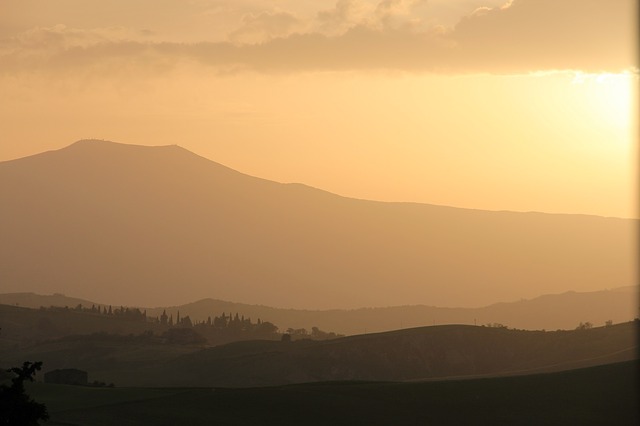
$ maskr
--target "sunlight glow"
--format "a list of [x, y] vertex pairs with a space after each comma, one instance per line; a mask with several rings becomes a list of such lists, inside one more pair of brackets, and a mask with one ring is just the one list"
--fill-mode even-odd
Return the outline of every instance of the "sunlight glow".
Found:
[[634, 80], [638, 79], [638, 74], [633, 72], [589, 74], [577, 72], [575, 75], [572, 83], [578, 85], [584, 85], [590, 94], [590, 106], [601, 120], [603, 125], [611, 127], [617, 130], [630, 130], [632, 117], [632, 98], [631, 94]]

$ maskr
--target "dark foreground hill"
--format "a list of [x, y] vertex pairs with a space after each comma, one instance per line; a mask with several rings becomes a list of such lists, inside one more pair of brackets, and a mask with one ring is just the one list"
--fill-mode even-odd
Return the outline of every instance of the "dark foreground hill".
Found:
[[636, 362], [626, 362], [557, 373], [503, 378], [413, 383], [337, 382], [248, 389], [194, 388], [157, 389], [137, 388], [96, 389], [58, 385], [33, 384], [28, 391], [49, 407], [52, 425], [104, 426], [137, 425], [169, 426], [181, 424], [194, 426], [215, 424], [228, 425], [435, 425], [606, 425], [629, 426], [638, 424], [638, 371]]
[[81, 141], [67, 148], [25, 158], [0, 163], [0, 281], [3, 292], [65, 293], [113, 304], [167, 306], [208, 297], [265, 305], [314, 309], [421, 304], [436, 306], [477, 306], [568, 290], [591, 291], [637, 284], [635, 274], [637, 220], [575, 215], [481, 211], [411, 203], [385, 203], [345, 198], [299, 184], [281, 184], [244, 175], [175, 146], [145, 147], [98, 141]]

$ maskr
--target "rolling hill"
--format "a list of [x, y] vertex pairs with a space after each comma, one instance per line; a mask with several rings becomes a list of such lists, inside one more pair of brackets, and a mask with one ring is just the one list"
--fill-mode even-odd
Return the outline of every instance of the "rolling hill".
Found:
[[245, 175], [175, 146], [145, 147], [87, 140], [56, 151], [0, 163], [0, 292], [72, 293], [80, 298], [114, 304], [168, 306], [208, 297], [254, 304], [311, 309], [373, 307], [414, 304], [471, 307], [569, 290], [585, 292], [637, 284], [635, 269], [637, 220], [574, 215], [480, 211], [412, 203], [386, 203], [345, 198], [299, 184], [282, 184]]
[[[176, 318], [178, 312], [199, 321], [225, 313], [238, 313], [255, 320], [259, 318], [276, 324], [281, 330], [304, 328], [309, 331], [312, 327], [347, 335], [377, 332], [439, 324], [502, 324], [512, 328], [535, 330], [573, 329], [581, 322], [590, 322], [595, 325], [603, 325], [607, 320], [615, 323], [626, 322], [638, 317], [638, 287], [626, 287], [616, 289], [590, 292], [572, 292], [544, 295], [528, 300], [493, 304], [479, 308], [458, 308], [417, 305], [343, 310], [306, 310], [286, 309], [229, 302], [209, 298], [178, 306], [156, 307], [142, 307], [150, 317], [159, 317], [163, 311]], [[86, 307], [106, 305], [95, 302], [61, 295], [39, 295], [31, 293], [0, 294], [0, 304], [34, 308], [56, 306], [72, 308], [80, 304]], [[88, 331], [114, 331], [112, 326]]]
[[639, 324], [635, 321], [608, 327], [603, 327], [586, 330], [547, 332], [520, 331], [496, 328], [454, 325], [426, 327], [346, 337], [327, 341], [299, 341], [291, 343], [267, 341], [259, 342], [236, 342], [183, 355], [159, 366], [149, 366], [146, 375], [155, 370], [155, 386], [260, 386], [344, 380], [386, 381], [440, 379], [448, 377], [470, 377], [527, 374], [556, 371], [637, 359], [638, 355], [637, 333]]
[[393, 381], [507, 375], [556, 371], [638, 359], [638, 320], [606, 327], [566, 331], [527, 331], [502, 328], [461, 325], [432, 326], [352, 336], [322, 341], [302, 339], [291, 342], [276, 340], [247, 340], [211, 347], [201, 344], [180, 344], [155, 338], [150, 334], [119, 336], [104, 333], [24, 342], [7, 338], [0, 339], [0, 368], [20, 365], [24, 359], [44, 361], [44, 372], [58, 368], [79, 368], [89, 372], [90, 379], [114, 383], [119, 386], [222, 386], [245, 387], [342, 380]]

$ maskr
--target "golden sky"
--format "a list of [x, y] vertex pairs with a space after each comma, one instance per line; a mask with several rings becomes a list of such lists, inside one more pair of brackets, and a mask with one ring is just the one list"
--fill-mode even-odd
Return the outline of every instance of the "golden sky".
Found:
[[326, 0], [0, 0], [0, 161], [63, 147], [83, 137], [146, 145], [176, 144], [242, 172], [283, 182], [300, 182], [347, 196], [390, 201], [412, 201], [481, 209], [593, 214], [637, 218], [637, 73], [635, 1], [625, 0]]

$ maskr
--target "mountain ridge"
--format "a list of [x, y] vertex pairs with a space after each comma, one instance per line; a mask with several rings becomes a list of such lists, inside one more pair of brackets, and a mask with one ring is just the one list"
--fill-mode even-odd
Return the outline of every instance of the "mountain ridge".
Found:
[[[175, 146], [154, 147], [85, 141], [64, 149], [0, 163], [0, 221], [13, 226], [0, 228], [0, 277], [4, 291], [29, 290], [42, 293], [67, 293], [111, 303], [166, 305], [183, 303], [215, 294], [222, 299], [310, 309], [417, 304], [471, 306], [498, 300], [514, 300], [571, 288], [582, 291], [636, 284], [633, 234], [638, 220], [581, 215], [481, 211], [425, 204], [379, 202], [347, 198], [300, 184], [283, 184], [246, 175]], [[119, 293], [129, 295], [126, 301], [114, 296]]]
[[[149, 317], [159, 316], [164, 312], [175, 317], [179, 311], [182, 316], [188, 315], [192, 320], [203, 321], [209, 316], [238, 313], [247, 317], [273, 322], [283, 331], [289, 328], [310, 330], [314, 327], [347, 335], [389, 331], [404, 328], [421, 327], [436, 324], [500, 324], [512, 328], [532, 330], [574, 329], [580, 322], [590, 322], [597, 325], [610, 321], [617, 323], [628, 321], [640, 316], [637, 304], [639, 289], [635, 287], [623, 287], [606, 290], [584, 293], [570, 291], [559, 294], [545, 294], [532, 299], [509, 302], [498, 302], [485, 306], [472, 308], [441, 307], [421, 305], [393, 306], [388, 307], [320, 310], [300, 310], [238, 303], [208, 298], [177, 306], [163, 306], [159, 307], [135, 306], [146, 311]], [[0, 294], [0, 304], [13, 305], [32, 308], [55, 306], [73, 308], [79, 304], [88, 307], [94, 305], [105, 308], [110, 305], [59, 295], [37, 295], [33, 293]]]
[[69, 145], [58, 149], [50, 150], [14, 159], [0, 161], [0, 164], [19, 161], [52, 153], [74, 149], [84, 149], [93, 147], [108, 146], [112, 148], [122, 147], [129, 148], [137, 148], [153, 150], [156, 149], [172, 149], [178, 152], [192, 156], [213, 164], [217, 167], [236, 173], [240, 175], [263, 181], [285, 186], [298, 187], [315, 191], [335, 197], [351, 200], [373, 203], [418, 206], [427, 206], [437, 208], [478, 212], [542, 215], [559, 216], [581, 216], [607, 219], [636, 220], [640, 221], [638, 218], [631, 218], [580, 213], [556, 212], [547, 212], [534, 210], [528, 211], [522, 211], [505, 209], [491, 210], [468, 207], [452, 206], [446, 205], [412, 201], [389, 201], [375, 200], [357, 197], [347, 196], [332, 192], [300, 182], [280, 182], [247, 174], [198, 154], [185, 148], [178, 144], [158, 145], [143, 145], [115, 142], [109, 140], [97, 139], [81, 139]]

